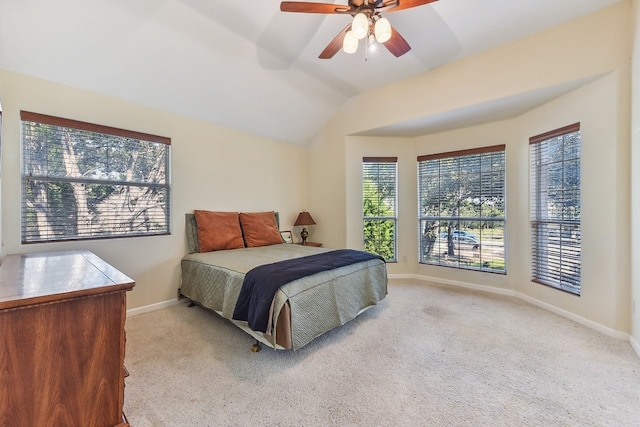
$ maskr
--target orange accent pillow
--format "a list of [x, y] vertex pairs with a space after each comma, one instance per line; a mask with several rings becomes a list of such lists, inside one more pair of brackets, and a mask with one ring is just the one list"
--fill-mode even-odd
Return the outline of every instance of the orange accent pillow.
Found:
[[198, 236], [200, 248], [200, 252], [207, 252], [221, 250], [243, 248], [244, 244], [238, 216], [238, 212], [220, 212], [201, 210], [194, 210], [198, 232]]
[[275, 219], [275, 214], [273, 210], [268, 212], [240, 213], [239, 216], [245, 243], [247, 247], [254, 247], [265, 246], [284, 243], [283, 239], [278, 229]]

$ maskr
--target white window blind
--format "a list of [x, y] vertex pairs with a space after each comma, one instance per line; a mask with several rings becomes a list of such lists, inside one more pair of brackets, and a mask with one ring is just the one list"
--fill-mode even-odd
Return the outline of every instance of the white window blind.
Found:
[[22, 111], [22, 239], [23, 243], [168, 234], [170, 221], [170, 187], [169, 183], [170, 139], [162, 137], [34, 113]]
[[506, 272], [504, 243], [505, 237], [505, 145], [498, 145], [489, 147], [428, 155], [418, 157], [418, 185], [419, 259], [421, 263], [465, 269], [502, 273]]
[[532, 280], [536, 282], [579, 295], [581, 291], [581, 207], [580, 184], [580, 158], [581, 146], [580, 123], [572, 125], [530, 138], [530, 157], [532, 252]]
[[364, 157], [362, 171], [363, 177], [363, 236], [364, 250], [369, 252], [378, 254], [390, 262], [397, 262], [397, 239], [396, 235], [397, 225], [397, 157]]

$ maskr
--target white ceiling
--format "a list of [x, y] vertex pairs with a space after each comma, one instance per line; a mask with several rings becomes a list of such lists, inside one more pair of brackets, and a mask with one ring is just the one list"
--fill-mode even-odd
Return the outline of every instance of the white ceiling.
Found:
[[[369, 53], [367, 62], [362, 48], [352, 56], [339, 51], [332, 60], [319, 60], [317, 55], [350, 21], [350, 15], [323, 15], [279, 12], [279, 0], [0, 0], [0, 67], [13, 71], [101, 93], [290, 143], [306, 144], [320, 131], [348, 98], [373, 88], [425, 72], [442, 65], [559, 24], [621, 1], [613, 0], [446, 0], [385, 15], [413, 48], [410, 52], [398, 59], [383, 48]], [[415, 136], [425, 132], [498, 118], [502, 112], [524, 111], [571, 87], [557, 88], [466, 111], [451, 112], [371, 131], [363, 134]]]

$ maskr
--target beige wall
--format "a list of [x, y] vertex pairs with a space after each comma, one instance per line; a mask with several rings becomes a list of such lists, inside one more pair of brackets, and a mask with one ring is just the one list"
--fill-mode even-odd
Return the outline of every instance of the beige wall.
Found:
[[[88, 92], [0, 70], [0, 101], [3, 105], [1, 215], [2, 254], [63, 250], [81, 248], [91, 250], [134, 279], [137, 285], [129, 296], [128, 309], [176, 299], [179, 283], [180, 258], [185, 252], [184, 213], [199, 209], [238, 211], [275, 210], [281, 212], [281, 229], [291, 229], [298, 212], [306, 207], [306, 149], [302, 147], [274, 141]], [[60, 243], [21, 245], [20, 240], [20, 169], [19, 110], [25, 110], [170, 137], [172, 141], [172, 234], [168, 236]]]
[[[538, 34], [352, 99], [311, 146], [309, 184], [311, 193], [322, 192], [323, 198], [310, 198], [310, 209], [323, 220], [319, 239], [332, 246], [361, 247], [361, 188], [360, 163], [362, 156], [399, 156], [400, 188], [399, 263], [389, 265], [390, 272], [436, 278], [442, 281], [488, 287], [498, 292], [515, 293], [619, 336], [630, 331], [630, 241], [628, 235], [630, 216], [629, 109], [630, 2], [623, 3]], [[507, 144], [507, 185], [508, 197], [507, 276], [417, 265], [415, 160], [417, 155], [502, 143]], [[583, 124], [583, 294], [580, 298], [530, 282], [528, 171], [528, 137], [579, 121]], [[367, 130], [412, 119], [450, 112], [562, 85], [572, 85], [579, 88], [518, 117], [416, 138], [371, 138], [348, 136]], [[392, 104], [380, 115], [367, 114], [371, 105], [382, 105], [386, 102]], [[340, 163], [345, 165], [343, 171], [335, 169]]]
[[633, 0], [633, 46], [631, 82], [632, 86], [631, 147], [631, 213], [631, 240], [632, 247], [631, 252], [632, 258], [631, 283], [631, 343], [640, 355], [640, 265], [638, 261], [640, 257], [640, 1]]
[[[621, 69], [551, 102], [517, 119], [516, 134], [513, 142], [517, 145], [518, 159], [512, 168], [520, 172], [517, 191], [527, 194], [528, 168], [527, 141], [530, 136], [576, 122], [581, 122], [581, 197], [582, 219], [582, 293], [580, 298], [542, 286], [528, 281], [529, 270], [516, 277], [515, 287], [518, 291], [542, 301], [547, 301], [570, 312], [618, 331], [629, 332], [630, 306], [630, 242], [629, 238], [630, 210], [630, 184], [628, 98], [620, 94], [619, 88], [624, 86], [625, 94], [629, 92], [629, 73], [627, 69]], [[518, 235], [518, 250], [513, 253], [517, 265], [528, 265], [530, 257], [530, 242], [527, 236]], [[527, 230], [529, 212], [523, 212], [517, 221], [519, 230]], [[619, 117], [625, 117], [624, 126], [620, 126]]]

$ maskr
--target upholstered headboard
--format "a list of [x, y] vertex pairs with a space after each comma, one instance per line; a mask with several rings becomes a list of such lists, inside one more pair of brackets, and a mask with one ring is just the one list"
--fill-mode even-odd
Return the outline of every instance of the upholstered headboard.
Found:
[[188, 253], [195, 253], [200, 252], [200, 247], [198, 238], [197, 227], [195, 216], [196, 215], [192, 213], [188, 213], [185, 215], [186, 231], [187, 243], [187, 247]]
[[[198, 231], [195, 217], [195, 213], [185, 213], [185, 220], [187, 243], [187, 247], [188, 253], [196, 253], [200, 252], [200, 246], [198, 238]], [[279, 228], [279, 212], [274, 212], [275, 216], [276, 224]]]

